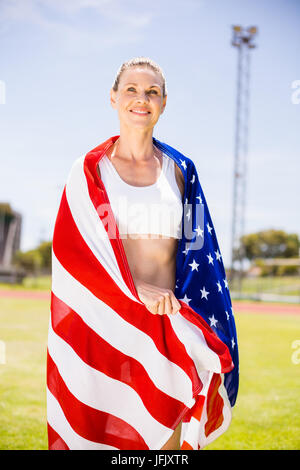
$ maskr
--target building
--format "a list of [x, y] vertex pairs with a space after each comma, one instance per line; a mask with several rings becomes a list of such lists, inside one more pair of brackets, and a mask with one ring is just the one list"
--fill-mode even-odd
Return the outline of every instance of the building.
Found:
[[22, 215], [12, 209], [9, 203], [0, 203], [0, 281], [5, 282], [20, 282], [26, 274], [13, 266], [13, 258], [16, 251], [20, 249], [21, 237]]

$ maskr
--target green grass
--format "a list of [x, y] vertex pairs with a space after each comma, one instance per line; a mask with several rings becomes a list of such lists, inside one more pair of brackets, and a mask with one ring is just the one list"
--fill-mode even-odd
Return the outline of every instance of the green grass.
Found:
[[0, 364], [0, 449], [47, 449], [46, 423], [46, 398], [45, 389], [46, 379], [45, 372], [48, 322], [49, 318], [49, 302], [42, 300], [2, 299], [0, 301], [0, 340], [5, 341], [5, 364]]
[[291, 357], [293, 352], [292, 343], [295, 339], [300, 339], [300, 317], [283, 315], [259, 315], [258, 314], [235, 314], [239, 340], [240, 362], [240, 387], [237, 401], [233, 411], [233, 417], [229, 430], [206, 448], [209, 449], [230, 449], [247, 450], [286, 449], [291, 450], [300, 449], [300, 364], [293, 364]]
[[[236, 310], [235, 315], [237, 324], [240, 354], [240, 389], [236, 405], [233, 410], [233, 418], [229, 430], [205, 449], [300, 449], [300, 366], [292, 363], [291, 356], [294, 351], [291, 346], [293, 341], [300, 338], [300, 317], [282, 315], [240, 314]], [[0, 364], [0, 449], [47, 449], [45, 373], [47, 333], [49, 317], [49, 304], [46, 300], [9, 299], [1, 298], [0, 303], [0, 339], [6, 343], [6, 364]]]

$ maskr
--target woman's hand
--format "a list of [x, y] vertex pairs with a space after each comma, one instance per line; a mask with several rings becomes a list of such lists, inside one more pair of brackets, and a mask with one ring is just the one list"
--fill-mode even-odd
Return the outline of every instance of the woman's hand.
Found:
[[167, 289], [158, 287], [140, 280], [135, 280], [135, 284], [137, 292], [141, 301], [145, 304], [146, 308], [153, 314], [157, 314], [162, 315], [167, 314], [176, 314], [180, 310], [181, 306], [179, 302], [171, 289]]

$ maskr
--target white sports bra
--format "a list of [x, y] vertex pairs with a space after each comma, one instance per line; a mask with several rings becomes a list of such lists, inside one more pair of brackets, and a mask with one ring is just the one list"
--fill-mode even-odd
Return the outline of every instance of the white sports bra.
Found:
[[144, 234], [150, 235], [150, 238], [160, 238], [156, 235], [163, 235], [168, 237], [181, 238], [182, 234], [182, 216], [183, 212], [182, 197], [175, 178], [175, 161], [163, 153], [163, 162], [160, 174], [157, 180], [154, 184], [145, 186], [134, 186], [126, 183], [120, 176], [109, 158], [105, 155], [100, 159], [99, 166], [102, 180], [105, 186], [108, 196], [118, 227], [119, 233], [121, 238], [127, 238], [127, 234]]

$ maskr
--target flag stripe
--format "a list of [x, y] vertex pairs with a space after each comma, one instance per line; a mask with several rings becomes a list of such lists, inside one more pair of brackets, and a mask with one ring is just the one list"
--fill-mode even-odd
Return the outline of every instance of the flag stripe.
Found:
[[189, 410], [184, 417], [183, 422], [189, 422], [192, 417], [193, 417], [199, 421], [200, 421], [205, 403], [205, 398], [203, 395], [199, 394], [193, 407]]
[[182, 450], [187, 449], [186, 444], [190, 445], [192, 449], [197, 449], [198, 444], [200, 435], [201, 433], [201, 428], [199, 424], [199, 421], [192, 416], [191, 416], [188, 422], [183, 422], [182, 425], [181, 442], [181, 448]]
[[207, 399], [207, 421], [204, 430], [206, 436], [208, 436], [211, 432], [216, 430], [222, 425], [223, 421], [223, 415], [222, 411], [224, 405], [223, 400], [219, 393], [219, 388], [221, 384], [221, 379], [220, 375], [214, 374], [211, 381], [208, 392]]
[[66, 443], [63, 440], [59, 435], [49, 424], [47, 424], [48, 444], [49, 450], [70, 450]]
[[[230, 424], [232, 417], [231, 405], [230, 405], [227, 394], [224, 384], [224, 376], [225, 375], [221, 374], [221, 383], [217, 391], [218, 396], [223, 400], [223, 405], [222, 412], [223, 420], [221, 425], [215, 429], [211, 428], [210, 433], [206, 436], [204, 431], [202, 435], [202, 443], [201, 448], [209, 444], [222, 434], [227, 430]], [[204, 407], [205, 413], [203, 413], [203, 418], [204, 416], [203, 423], [207, 424], [207, 414], [206, 410], [208, 404]]]
[[[221, 372], [221, 366], [219, 356], [215, 353], [213, 349], [210, 349], [207, 343], [208, 335], [204, 335], [199, 327], [199, 322], [197, 328], [195, 324], [186, 321], [186, 315], [183, 316], [179, 314], [173, 317], [171, 315], [170, 319], [173, 329], [179, 339], [183, 342], [190, 357], [195, 358], [195, 364], [199, 375], [204, 370], [208, 369], [217, 372]], [[206, 326], [203, 325], [203, 330], [205, 333]]]
[[[79, 357], [91, 367], [117, 380], [122, 381], [133, 389], [138, 393], [147, 409], [155, 419], [165, 426], [175, 429], [178, 420], [178, 416], [182, 416], [187, 410], [187, 406], [183, 403], [158, 389], [152, 381], [144, 367], [132, 357], [119, 351], [96, 334], [94, 330], [88, 327], [77, 314], [61, 301], [52, 293], [52, 307], [58, 313], [56, 323], [52, 319], [52, 327], [56, 334], [70, 345]], [[191, 389], [190, 384], [185, 383], [185, 398], [190, 397]], [[174, 379], [173, 374], [169, 379]], [[172, 386], [170, 382], [170, 391]], [[159, 402], [160, 406], [156, 406]]]
[[[135, 428], [142, 436], [149, 447], [153, 448], [160, 437], [172, 435], [172, 430], [164, 426], [153, 418], [144, 406], [140, 397], [133, 389], [122, 382], [115, 380], [92, 368], [82, 361], [70, 346], [57, 335], [52, 329], [50, 324], [49, 331], [48, 350], [70, 392], [81, 402], [91, 407], [113, 415], [123, 420]], [[93, 383], [93, 387], [91, 390], [84, 385], [89, 383]], [[127, 404], [124, 406], [120, 406], [119, 397], [122, 397], [122, 404]], [[110, 400], [106, 399], [110, 396]]]
[[[58, 370], [51, 357], [48, 352], [47, 366], [49, 373], [47, 384], [49, 391], [53, 394], [60, 405], [68, 421], [72, 421], [72, 426], [75, 432], [85, 439], [95, 442], [109, 445], [117, 448], [128, 447], [134, 449], [147, 449], [148, 447], [141, 436], [138, 434], [134, 428], [118, 418], [101, 411], [88, 406], [82, 403], [73, 396], [61, 377]], [[118, 428], [120, 435], [118, 436], [110, 431]], [[105, 422], [106, 425], [99, 429], [99, 422]]]
[[[190, 330], [196, 332], [200, 328], [204, 336], [207, 346], [213, 351], [214, 355], [214, 362], [215, 366], [213, 366], [208, 370], [213, 370], [216, 372], [220, 372], [224, 373], [228, 371], [232, 370], [233, 364], [228, 347], [217, 336], [210, 326], [205, 322], [201, 316], [197, 315], [189, 308], [183, 312], [184, 317], [192, 324], [198, 328], [194, 328], [190, 324]], [[221, 365], [218, 368], [218, 362]]]
[[73, 416], [69, 423], [69, 421], [66, 418], [59, 403], [47, 387], [47, 397], [48, 423], [55, 432], [59, 435], [62, 440], [70, 449], [85, 450], [115, 450], [118, 448], [101, 443], [97, 443], [84, 438], [78, 434], [74, 431], [70, 424], [73, 420]]

